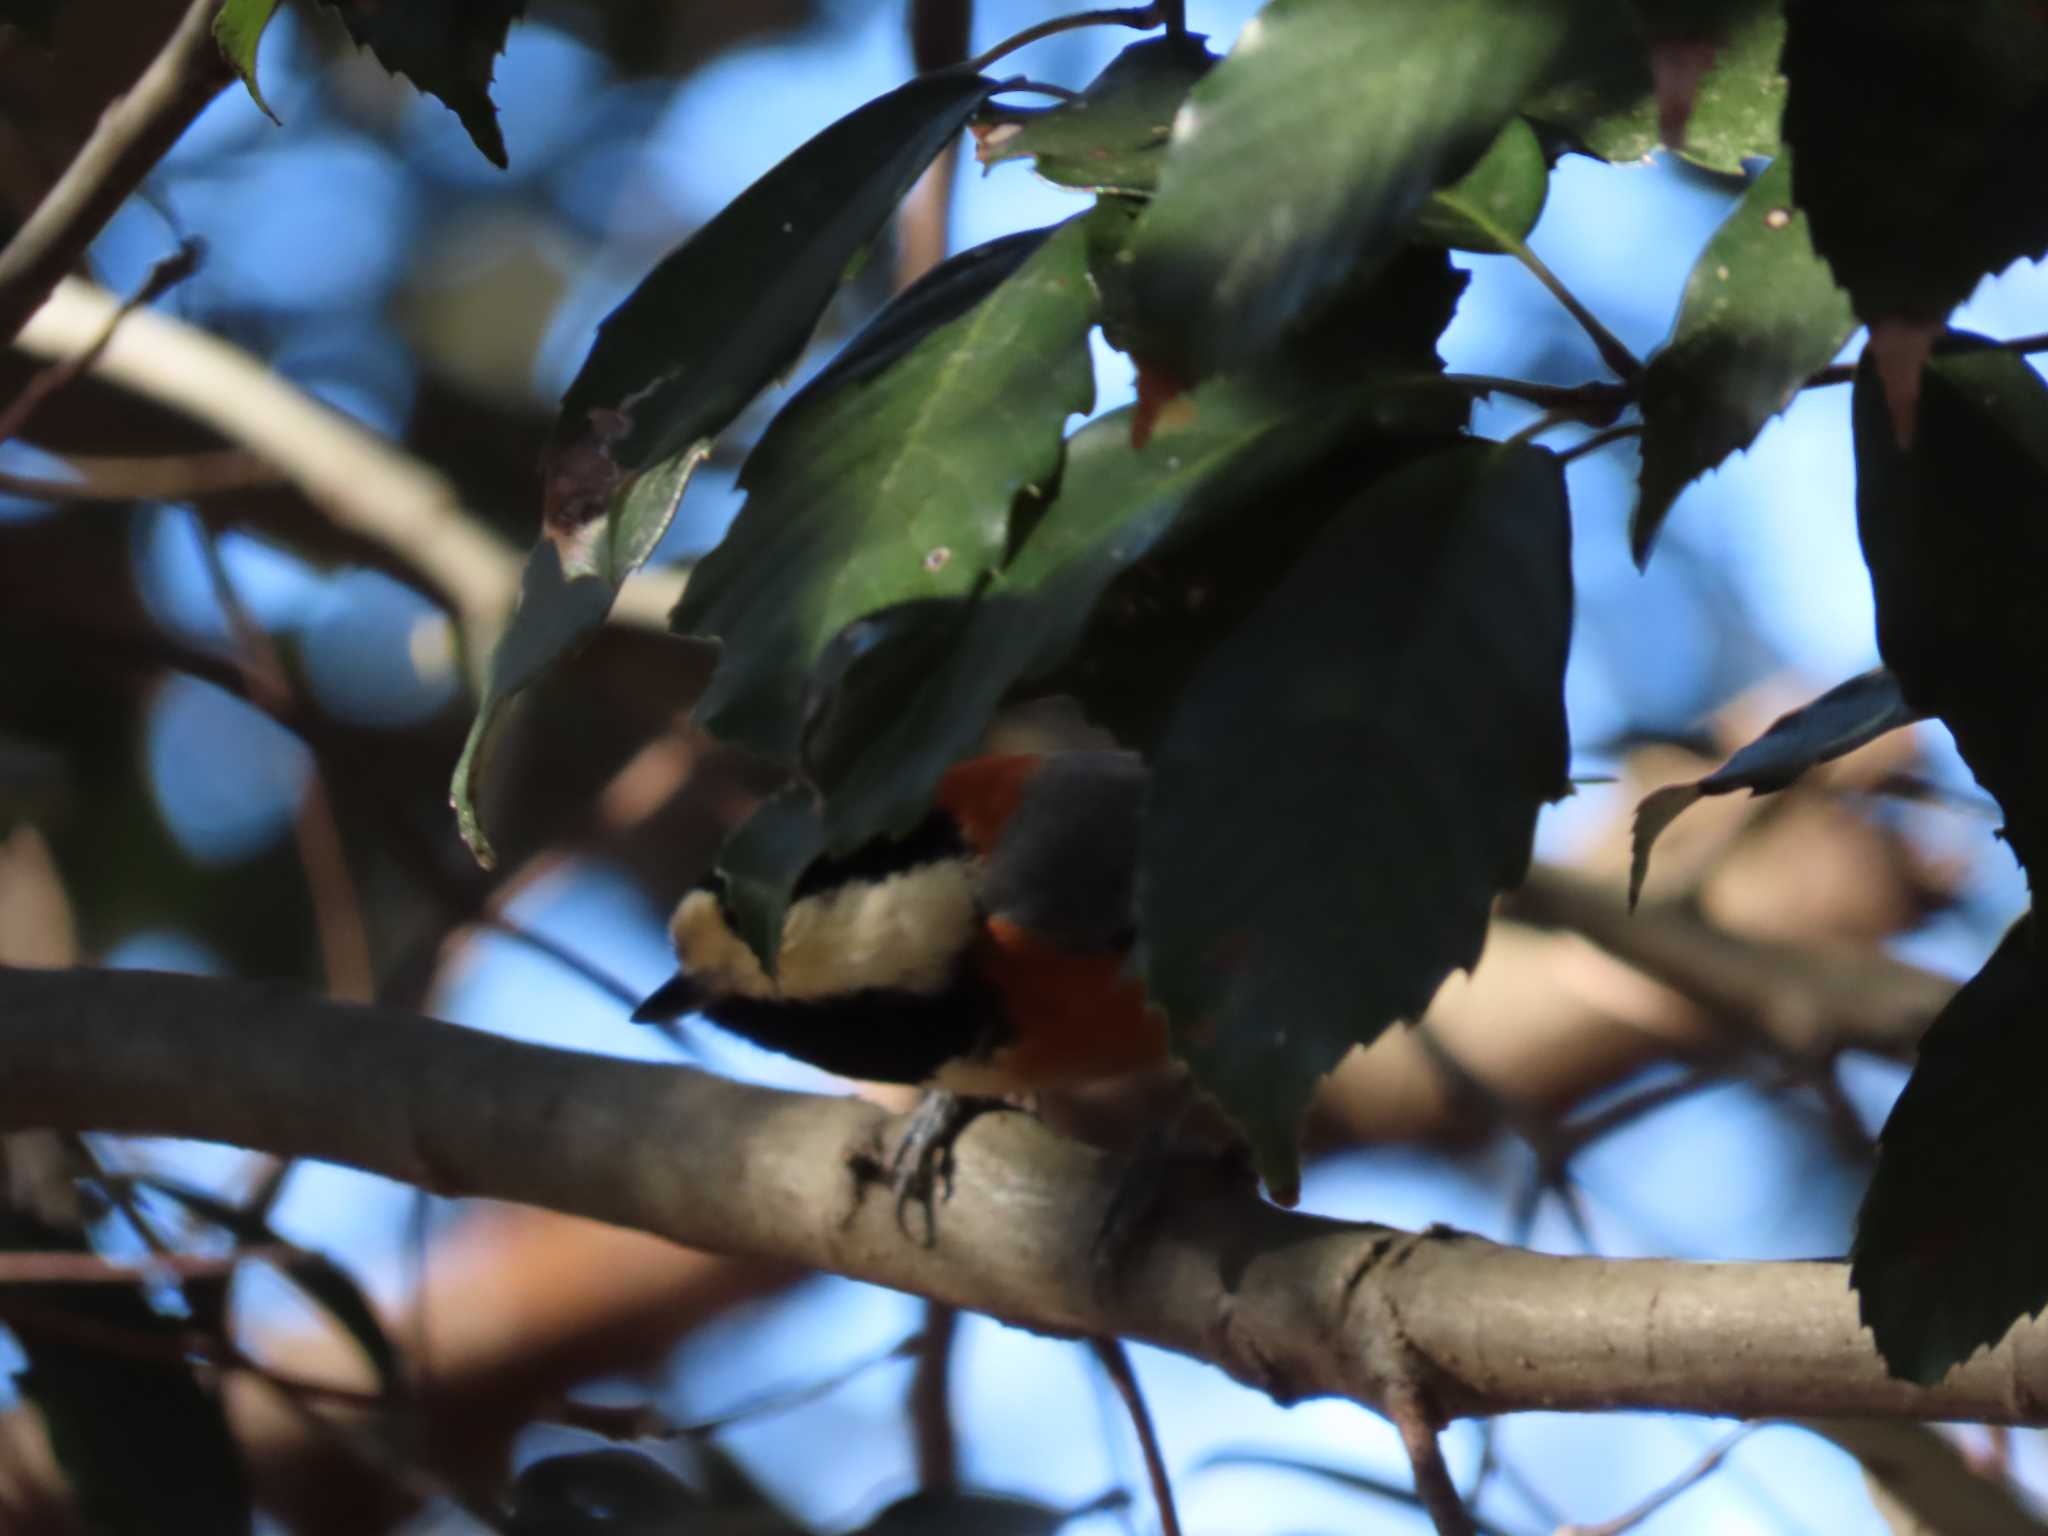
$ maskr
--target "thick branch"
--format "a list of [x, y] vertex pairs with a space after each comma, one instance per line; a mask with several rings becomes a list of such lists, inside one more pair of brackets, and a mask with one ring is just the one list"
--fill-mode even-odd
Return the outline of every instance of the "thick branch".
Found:
[[352, 1164], [449, 1194], [501, 1196], [648, 1230], [693, 1246], [791, 1261], [926, 1295], [1052, 1333], [1131, 1336], [1207, 1360], [1284, 1400], [1333, 1394], [1381, 1408], [1417, 1393], [1434, 1419], [1528, 1409], [1649, 1408], [1739, 1416], [1858, 1415], [2048, 1423], [2048, 1329], [2030, 1324], [1932, 1390], [1889, 1379], [1861, 1329], [1840, 1263], [1713, 1264], [1559, 1258], [1515, 1250], [1441, 1228], [1419, 1235], [1292, 1214], [1190, 1172], [1130, 1249], [1117, 1285], [1098, 1285], [1092, 1244], [1117, 1180], [1111, 1161], [1019, 1115], [987, 1117], [962, 1139], [957, 1187], [932, 1248], [904, 1240], [891, 1201], [865, 1193], [848, 1160], [873, 1155], [892, 1122], [865, 1104], [746, 1087], [697, 1073], [524, 1045], [409, 1015], [322, 1002], [281, 986], [134, 972], [0, 971], [0, 1129], [48, 1126], [199, 1136]]
[[13, 337], [78, 261], [113, 214], [233, 75], [210, 31], [218, 0], [194, 0], [165, 46], [130, 91], [108, 107], [91, 137], [22, 227], [0, 252], [0, 337]]

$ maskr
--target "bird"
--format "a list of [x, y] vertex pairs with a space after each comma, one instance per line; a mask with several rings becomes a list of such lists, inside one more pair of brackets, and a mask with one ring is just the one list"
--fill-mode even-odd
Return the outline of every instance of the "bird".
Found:
[[813, 862], [793, 889], [772, 977], [745, 943], [715, 874], [681, 897], [668, 926], [680, 969], [632, 1015], [640, 1023], [670, 1022], [692, 1012], [758, 1045], [845, 1077], [925, 1087], [928, 1091], [889, 1166], [900, 1206], [921, 1201], [929, 1226], [935, 1189], [950, 1178], [950, 1143], [972, 1116], [996, 1104], [1169, 1065], [1168, 1028], [1128, 965], [1136, 928], [1135, 885], [1139, 820], [1148, 774], [1138, 755], [1113, 749], [977, 756], [943, 774], [926, 817], [909, 832]]

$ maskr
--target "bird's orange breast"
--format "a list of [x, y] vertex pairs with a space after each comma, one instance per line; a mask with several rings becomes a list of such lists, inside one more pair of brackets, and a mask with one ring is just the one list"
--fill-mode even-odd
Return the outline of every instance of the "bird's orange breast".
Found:
[[1008, 1029], [1004, 1042], [985, 1064], [992, 1075], [1012, 1083], [1011, 1092], [1074, 1083], [1161, 1066], [1168, 1059], [1164, 1019], [1147, 1005], [1141, 983], [1124, 973], [1123, 953], [1075, 953], [1008, 921], [989, 919], [978, 942], [974, 963], [1002, 1000]]

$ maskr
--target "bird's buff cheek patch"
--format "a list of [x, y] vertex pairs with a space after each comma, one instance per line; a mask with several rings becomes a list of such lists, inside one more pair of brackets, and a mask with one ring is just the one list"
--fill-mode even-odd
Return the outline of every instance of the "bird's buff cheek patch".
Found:
[[931, 996], [947, 988], [978, 927], [974, 874], [966, 861], [944, 859], [874, 882], [864, 882], [806, 897], [793, 905], [784, 924], [777, 976], [770, 979], [726, 920], [711, 892], [692, 892], [675, 911], [670, 933], [682, 968], [709, 996], [734, 995], [760, 1000], [823, 1001], [867, 990], [907, 991]]

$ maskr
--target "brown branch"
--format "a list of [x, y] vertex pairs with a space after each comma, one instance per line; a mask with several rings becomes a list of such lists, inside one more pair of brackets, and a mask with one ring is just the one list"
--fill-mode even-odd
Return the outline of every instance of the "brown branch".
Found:
[[0, 253], [0, 337], [13, 338], [79, 261], [110, 218], [233, 75], [210, 30], [219, 0], [193, 0], [167, 43], [129, 92], [111, 104], [75, 159]]
[[959, 1486], [958, 1447], [950, 1395], [951, 1368], [959, 1321], [958, 1309], [935, 1301], [926, 1306], [924, 1327], [916, 1351], [916, 1363], [906, 1401], [914, 1444], [919, 1487], [926, 1492], [954, 1491]]
[[1116, 1162], [1019, 1115], [986, 1117], [961, 1138], [957, 1184], [932, 1247], [902, 1240], [891, 1199], [874, 1196], [852, 1172], [902, 1127], [867, 1104], [740, 1086], [701, 1073], [530, 1046], [396, 1012], [324, 1002], [283, 986], [138, 972], [0, 971], [0, 1128], [48, 1126], [195, 1136], [355, 1165], [449, 1195], [492, 1195], [640, 1228], [695, 1247], [804, 1264], [1014, 1320], [1046, 1333], [1132, 1337], [1205, 1360], [1284, 1401], [1333, 1394], [1387, 1411], [1400, 1391], [1422, 1393], [1432, 1421], [1518, 1410], [1652, 1409], [1737, 1416], [1845, 1415], [2048, 1423], [2048, 1328], [2028, 1323], [1930, 1389], [1889, 1378], [1862, 1327], [1840, 1263], [1713, 1263], [1565, 1258], [1529, 1253], [1439, 1228], [1421, 1235], [1276, 1211], [1213, 1167], [1181, 1169], [1153, 1227], [1132, 1240], [1117, 1285], [1100, 1284], [1093, 1241], [1118, 1182]]
[[278, 485], [285, 479], [277, 469], [253, 454], [231, 449], [167, 456], [65, 456], [62, 462], [75, 478], [51, 479], [0, 472], [0, 493], [54, 503], [149, 501], [195, 501]]
[[1110, 1337], [1095, 1337], [1088, 1343], [1130, 1418], [1139, 1446], [1159, 1521], [1161, 1536], [1183, 1536], [1167, 1465], [1148, 1406], [1126, 1350], [1120, 1340]]
[[1457, 1491], [1444, 1460], [1439, 1439], [1440, 1422], [1417, 1388], [1405, 1384], [1395, 1387], [1387, 1406], [1411, 1465], [1416, 1493], [1439, 1536], [1477, 1536], [1476, 1528]]

